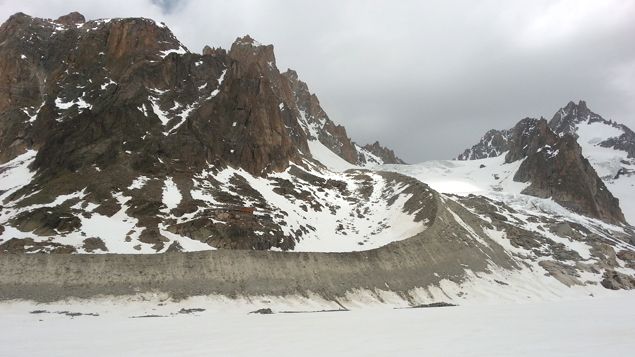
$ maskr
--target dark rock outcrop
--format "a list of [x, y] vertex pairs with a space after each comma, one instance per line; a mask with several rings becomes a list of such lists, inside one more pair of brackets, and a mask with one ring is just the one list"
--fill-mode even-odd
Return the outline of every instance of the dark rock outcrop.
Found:
[[509, 150], [509, 143], [511, 130], [498, 130], [492, 129], [483, 136], [480, 141], [469, 149], [467, 149], [457, 157], [457, 160], [474, 160], [500, 156], [502, 154]]
[[[396, 156], [394, 151], [381, 145], [378, 141], [372, 144], [368, 144], [362, 147], [362, 148], [370, 153], [380, 159], [382, 164], [406, 164], [403, 160]], [[361, 153], [360, 153], [358, 161], [363, 165], [368, 159]]]
[[531, 154], [535, 153], [544, 148], [554, 145], [558, 140], [558, 136], [549, 129], [546, 120], [542, 119], [526, 118], [520, 121], [510, 130], [509, 139], [509, 148], [505, 158], [506, 163], [513, 162], [524, 158]]
[[524, 159], [514, 177], [514, 181], [531, 183], [522, 193], [544, 198], [551, 198], [555, 201], [579, 213], [604, 220], [611, 223], [625, 223], [624, 217], [619, 206], [619, 201], [611, 194], [588, 161], [583, 157], [581, 149], [572, 135], [566, 134], [559, 136], [552, 132], [545, 119], [527, 119], [521, 121], [512, 130], [510, 141], [510, 149], [505, 158], [507, 163]]
[[220, 48], [213, 48], [208, 45], [205, 45], [202, 51], [202, 55], [207, 56], [218, 56], [222, 57], [227, 55], [227, 51], [226, 50], [219, 47]]
[[6, 162], [28, 148], [39, 149], [36, 168], [57, 173], [64, 169], [71, 171], [94, 165], [102, 167], [119, 162], [121, 153], [134, 150], [132, 160], [166, 167], [157, 158], [179, 161], [183, 166], [200, 167], [210, 162], [239, 166], [254, 174], [285, 169], [291, 161], [298, 160], [298, 148], [307, 147], [300, 137], [292, 141], [287, 133], [290, 121], [278, 108], [279, 99], [269, 78], [279, 74], [275, 68], [272, 46], [252, 46], [239, 40], [227, 56], [201, 56], [188, 53], [167, 28], [145, 19], [121, 19], [88, 21], [80, 27], [67, 26], [18, 14], [11, 17], [0, 29], [0, 38], [5, 44], [0, 50], [0, 67], [5, 75], [0, 81], [0, 114], [0, 159]]
[[513, 179], [517, 181], [531, 183], [522, 193], [544, 198], [551, 198], [558, 203], [579, 213], [614, 223], [626, 223], [618, 201], [607, 188], [592, 166], [584, 156], [575, 136], [576, 126], [581, 121], [610, 123], [588, 109], [584, 101], [577, 104], [571, 102], [558, 112], [549, 123], [545, 119], [525, 118], [518, 122], [511, 130], [490, 130], [479, 142], [459, 156], [457, 160], [469, 160], [495, 157], [505, 154], [505, 163], [523, 160]]

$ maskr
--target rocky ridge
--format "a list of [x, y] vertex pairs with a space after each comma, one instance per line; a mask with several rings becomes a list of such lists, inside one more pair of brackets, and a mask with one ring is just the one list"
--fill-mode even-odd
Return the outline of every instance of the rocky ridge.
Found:
[[392, 150], [382, 146], [377, 142], [361, 147], [350, 139], [344, 126], [335, 124], [329, 117], [321, 106], [318, 98], [315, 94], [310, 92], [307, 84], [300, 80], [296, 71], [289, 69], [281, 74], [287, 79], [296, 102], [300, 121], [304, 128], [309, 140], [316, 140], [349, 163], [355, 165], [362, 166], [388, 164], [404, 164], [403, 160], [399, 159]]
[[[560, 109], [549, 123], [544, 119], [526, 118], [517, 123], [511, 130], [491, 130], [482, 138], [480, 142], [457, 157], [458, 160], [473, 160], [499, 156], [504, 154], [506, 163], [523, 160], [514, 177], [514, 181], [531, 183], [522, 193], [546, 198], [551, 197], [557, 202], [575, 211], [605, 220], [612, 223], [625, 223], [625, 219], [620, 207], [619, 202], [605, 185], [593, 166], [583, 154], [581, 146], [577, 143], [573, 128], [578, 111], [574, 103], [569, 103], [566, 110]], [[588, 111], [582, 101], [579, 113], [589, 120], [599, 121], [600, 117]]]
[[619, 205], [619, 200], [611, 194], [588, 161], [582, 154], [582, 150], [572, 135], [566, 134], [562, 136], [558, 136], [550, 130], [546, 120], [524, 119], [512, 129], [511, 146], [505, 157], [507, 163], [519, 160], [523, 160], [514, 177], [514, 181], [531, 183], [522, 192], [536, 197], [549, 198], [576, 212], [599, 218], [614, 224], [625, 223], [624, 217]]
[[387, 164], [405, 164], [407, 163], [395, 155], [394, 151], [381, 145], [377, 140], [374, 144], [367, 144], [360, 148], [358, 146], [358, 163], [363, 166], [369, 163], [378, 165]]
[[635, 134], [631, 129], [624, 125], [606, 119], [590, 110], [585, 101], [579, 101], [577, 104], [572, 101], [558, 111], [548, 123], [552, 130], [560, 135], [571, 134], [578, 137], [578, 129], [581, 124], [589, 124], [598, 123], [617, 129], [619, 136], [610, 137], [597, 143], [599, 146], [627, 152], [629, 158], [635, 159]]
[[511, 134], [511, 130], [500, 130], [492, 129], [485, 134], [480, 140], [479, 142], [472, 147], [466, 150], [456, 158], [459, 160], [475, 160], [499, 156], [508, 151], [510, 146], [509, 142]]

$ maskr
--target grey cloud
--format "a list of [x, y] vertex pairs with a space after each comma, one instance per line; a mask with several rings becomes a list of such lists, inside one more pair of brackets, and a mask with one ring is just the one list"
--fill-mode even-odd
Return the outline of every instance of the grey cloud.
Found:
[[511, 127], [517, 120], [527, 116], [550, 118], [557, 109], [571, 100], [585, 99], [593, 111], [635, 128], [635, 46], [631, 45], [635, 27], [635, 3], [631, 1], [540, 0], [536, 1], [398, 1], [289, 1], [117, 0], [93, 2], [74, 0], [28, 1], [0, 1], [0, 16], [7, 17], [18, 10], [43, 17], [55, 17], [72, 10], [79, 10], [89, 18], [133, 16], [151, 17], [165, 22], [192, 51], [199, 51], [205, 44], [228, 47], [236, 37], [248, 33], [262, 42], [275, 44], [279, 68], [295, 68], [316, 94], [333, 120], [346, 126], [353, 139], [361, 143], [378, 140], [391, 147], [409, 162], [440, 158], [450, 158], [477, 141], [487, 129]]

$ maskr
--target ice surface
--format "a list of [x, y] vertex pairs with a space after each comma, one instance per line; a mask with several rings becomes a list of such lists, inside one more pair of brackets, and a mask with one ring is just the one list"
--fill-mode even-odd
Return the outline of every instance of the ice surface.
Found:
[[416, 178], [429, 185], [434, 189], [442, 193], [448, 193], [461, 195], [476, 194], [483, 194], [489, 192], [506, 192], [512, 194], [519, 194], [528, 184], [513, 181], [513, 177], [523, 160], [507, 164], [504, 161], [504, 155], [496, 157], [478, 160], [457, 161], [439, 160], [410, 165], [384, 165], [379, 168], [397, 172]]
[[[109, 301], [47, 305], [37, 305], [26, 302], [0, 303], [0, 342], [2, 354], [9, 356], [142, 356], [284, 356], [302, 351], [303, 356], [524, 356], [629, 356], [634, 348], [635, 312], [632, 308], [633, 294], [617, 294], [609, 297], [514, 304], [479, 305], [417, 309], [364, 308], [351, 311], [262, 315], [247, 313], [262, 307], [257, 298], [250, 304], [210, 302], [202, 299], [195, 299], [177, 303], [153, 303]], [[321, 309], [299, 298], [278, 311], [315, 311]], [[54, 313], [58, 311], [93, 313], [100, 315], [71, 317]], [[206, 310], [179, 314], [182, 308], [197, 308]], [[52, 313], [30, 314], [35, 310], [44, 310]], [[149, 315], [158, 317], [130, 318]]]
[[607, 148], [599, 146], [600, 142], [613, 137], [618, 137], [622, 134], [621, 130], [600, 122], [592, 123], [580, 123], [577, 128], [578, 142], [582, 149], [584, 156], [588, 158], [590, 162], [594, 167], [600, 177], [608, 176], [612, 177], [616, 175], [618, 170], [622, 167], [621, 161], [627, 159], [627, 153], [624, 151], [616, 150], [612, 148]]

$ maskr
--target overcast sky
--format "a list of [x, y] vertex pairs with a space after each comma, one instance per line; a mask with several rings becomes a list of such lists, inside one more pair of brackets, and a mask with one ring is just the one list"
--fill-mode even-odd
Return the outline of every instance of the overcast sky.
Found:
[[480, 1], [361, 1], [235, 0], [227, 1], [193, 0], [119, 0], [97, 1], [73, 0], [0, 0], [0, 15], [3, 20], [18, 10], [34, 16], [54, 18], [74, 10], [80, 11], [89, 19], [108, 17], [142, 16], [164, 21], [191, 51], [200, 52], [205, 44], [228, 48], [236, 37], [249, 34], [261, 42], [274, 44], [279, 69], [293, 68], [317, 95], [331, 119], [346, 126], [350, 136], [360, 144], [380, 140], [408, 162], [451, 158], [476, 142], [489, 128], [508, 128], [526, 116], [551, 118], [556, 110], [571, 100], [585, 99], [592, 111], [635, 129], [635, 1], [586, 0]]

